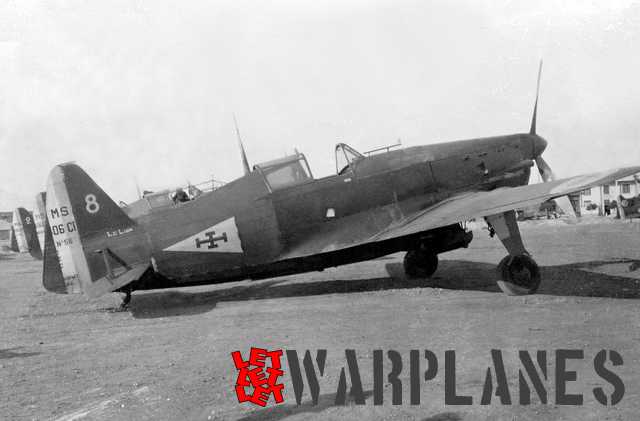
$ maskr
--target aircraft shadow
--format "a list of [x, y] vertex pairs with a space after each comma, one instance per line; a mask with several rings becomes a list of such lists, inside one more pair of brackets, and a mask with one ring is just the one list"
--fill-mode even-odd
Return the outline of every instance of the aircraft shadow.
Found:
[[[562, 296], [616, 298], [626, 298], [635, 299], [640, 298], [640, 279], [611, 275], [589, 271], [584, 269], [594, 269], [600, 266], [615, 263], [635, 267], [634, 261], [628, 260], [617, 260], [613, 261], [594, 261], [552, 266], [540, 266], [542, 281], [536, 294]], [[430, 281], [430, 286], [446, 289], [459, 290], [473, 290], [502, 293], [496, 283], [498, 276], [496, 272], [496, 265], [486, 263], [463, 261], [443, 261], [435, 276]], [[396, 263], [394, 268], [386, 267], [390, 274], [395, 272], [399, 277], [402, 272], [402, 264]]]
[[[479, 291], [495, 293], [502, 293], [496, 283], [498, 277], [495, 264], [457, 260], [444, 260], [439, 263], [438, 271], [432, 279], [408, 279], [405, 275], [401, 263], [387, 263], [385, 266], [388, 276], [369, 279], [343, 280], [344, 279], [294, 283], [289, 283], [290, 279], [264, 281], [210, 291], [192, 292], [181, 290], [166, 290], [133, 295], [129, 310], [135, 318], [156, 318], [200, 314], [212, 310], [219, 302], [321, 295], [339, 293], [343, 294], [361, 292], [383, 290], [432, 287], [453, 290]], [[640, 298], [640, 280], [591, 272], [582, 269], [612, 263], [611, 261], [594, 261], [565, 265], [541, 267], [542, 282], [537, 294], [564, 296], [620, 298]]]
[[24, 357], [28, 357], [38, 355], [41, 353], [39, 352], [16, 352], [23, 347], [13, 347], [15, 348], [0, 349], [0, 359], [20, 358]]
[[[318, 404], [316, 405], [310, 400], [299, 405], [293, 404], [277, 405], [263, 409], [254, 411], [246, 416], [237, 419], [237, 421], [251, 421], [256, 420], [273, 421], [282, 419], [291, 416], [304, 413], [319, 413], [330, 407], [336, 406], [335, 401], [336, 393], [324, 394], [318, 397]], [[353, 400], [351, 396], [347, 394], [346, 405], [353, 405]], [[373, 391], [364, 391], [365, 400], [373, 395]]]
[[452, 412], [443, 412], [423, 419], [422, 421], [459, 421], [463, 420], [464, 416], [462, 413]]

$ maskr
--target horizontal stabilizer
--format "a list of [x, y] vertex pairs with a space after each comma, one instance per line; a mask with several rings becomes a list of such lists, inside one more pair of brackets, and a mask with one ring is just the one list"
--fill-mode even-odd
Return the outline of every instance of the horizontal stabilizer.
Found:
[[125, 271], [113, 276], [108, 275], [96, 281], [96, 284], [102, 287], [99, 289], [93, 289], [85, 291], [89, 297], [96, 297], [105, 293], [115, 291], [130, 283], [135, 281], [141, 278], [147, 270], [151, 268], [151, 264], [140, 264]]

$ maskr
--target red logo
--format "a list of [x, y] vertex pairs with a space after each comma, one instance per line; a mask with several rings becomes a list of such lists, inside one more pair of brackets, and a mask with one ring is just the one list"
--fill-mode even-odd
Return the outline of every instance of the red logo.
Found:
[[[276, 403], [281, 403], [284, 401], [282, 393], [284, 386], [282, 383], [278, 383], [278, 378], [284, 374], [281, 365], [280, 359], [282, 355], [282, 350], [267, 351], [266, 349], [252, 347], [248, 360], [243, 360], [240, 351], [236, 351], [231, 353], [236, 369], [239, 370], [235, 388], [236, 393], [239, 403], [248, 402], [264, 407], [272, 394]], [[269, 365], [265, 364], [269, 359]]]

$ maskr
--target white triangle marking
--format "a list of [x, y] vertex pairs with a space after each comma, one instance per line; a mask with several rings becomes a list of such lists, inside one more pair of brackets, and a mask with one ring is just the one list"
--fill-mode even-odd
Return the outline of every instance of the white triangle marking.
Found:
[[177, 251], [194, 252], [217, 253], [242, 253], [243, 251], [235, 221], [235, 217], [231, 217], [166, 248], [162, 251]]

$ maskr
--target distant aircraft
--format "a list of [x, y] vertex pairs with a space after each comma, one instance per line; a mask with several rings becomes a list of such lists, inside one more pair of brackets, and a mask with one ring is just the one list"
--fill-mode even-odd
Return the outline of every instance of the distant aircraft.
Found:
[[640, 195], [636, 196], [637, 197], [626, 198], [620, 195], [617, 202], [619, 211], [622, 218], [625, 219], [640, 218]]
[[33, 215], [24, 208], [20, 207], [14, 210], [13, 219], [13, 228], [19, 251], [23, 253], [29, 252], [34, 258], [42, 259], [42, 255], [39, 243], [37, 238], [36, 227], [34, 220]]
[[10, 236], [10, 241], [9, 239], [10, 245], [10, 250], [14, 252], [20, 252], [19, 248], [18, 243], [16, 236], [15, 231], [13, 224], [11, 225]]
[[36, 195], [35, 204], [33, 212], [33, 217], [35, 224], [36, 232], [39, 245], [41, 250], [44, 250], [45, 221], [46, 217], [46, 192], [41, 192]]
[[[548, 143], [536, 133], [537, 92], [530, 132], [405, 148], [365, 156], [343, 142], [335, 146], [337, 174], [315, 180], [303, 154], [299, 153], [250, 167], [241, 146], [245, 175], [188, 203], [165, 203], [135, 216], [124, 211], [77, 165], [69, 163], [55, 166], [48, 177], [46, 211], [50, 228], [45, 234], [44, 286], [50, 291], [64, 293], [81, 290], [92, 298], [111, 291], [127, 293], [123, 304], [127, 304], [131, 291], [208, 284], [243, 279], [256, 279], [319, 270], [405, 251], [404, 266], [409, 277], [430, 277], [436, 270], [440, 253], [468, 246], [474, 236], [465, 229], [464, 221], [484, 216], [492, 234], [496, 234], [509, 253], [498, 265], [500, 288], [508, 294], [534, 294], [541, 280], [539, 267], [523, 245], [514, 210], [533, 205], [611, 181], [640, 171], [640, 166], [557, 180], [541, 155]], [[545, 183], [528, 185], [531, 167], [535, 163]]]
[[558, 212], [556, 202], [552, 200], [541, 204], [537, 204], [520, 209], [516, 209], [517, 219], [520, 221], [532, 219], [537, 219], [542, 217], [547, 219], [554, 218], [558, 218]]
[[17, 252], [24, 253], [28, 252], [28, 246], [25, 235], [24, 230], [22, 226], [22, 220], [19, 209], [21, 208], [16, 208], [13, 213], [12, 222], [12, 235], [17, 247]]

